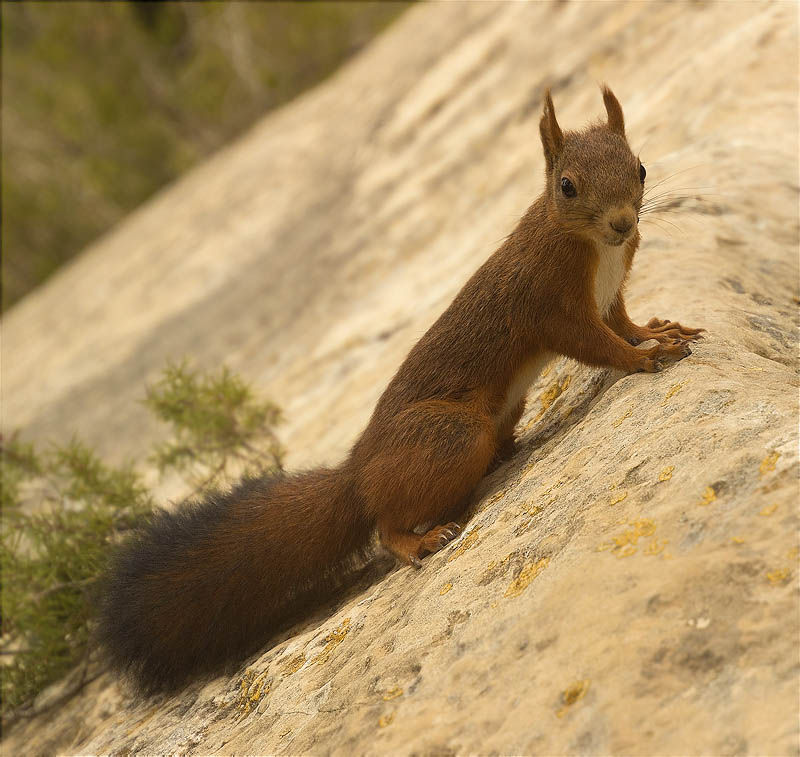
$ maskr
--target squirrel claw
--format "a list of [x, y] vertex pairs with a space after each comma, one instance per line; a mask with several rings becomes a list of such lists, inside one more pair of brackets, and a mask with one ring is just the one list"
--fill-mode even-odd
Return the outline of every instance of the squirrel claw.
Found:
[[432, 529], [422, 538], [420, 548], [422, 553], [436, 552], [442, 549], [460, 534], [462, 528], [457, 524], [452, 522], [445, 525], [436, 527]]
[[422, 569], [422, 563], [420, 559], [415, 555], [409, 553], [408, 560], [410, 565], [417, 570]]

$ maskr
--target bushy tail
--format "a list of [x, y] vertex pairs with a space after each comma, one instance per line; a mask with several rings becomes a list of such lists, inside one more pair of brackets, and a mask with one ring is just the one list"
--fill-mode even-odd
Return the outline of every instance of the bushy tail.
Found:
[[190, 677], [218, 669], [229, 661], [241, 659], [256, 648], [321, 590], [336, 585], [368, 545], [372, 529], [363, 512], [349, 475], [343, 470], [322, 469], [300, 474], [244, 480], [229, 493], [211, 495], [201, 503], [185, 506], [174, 512], [159, 511], [140, 532], [120, 548], [106, 577], [100, 604], [99, 636], [115, 668], [132, 673], [142, 692], [176, 689]]

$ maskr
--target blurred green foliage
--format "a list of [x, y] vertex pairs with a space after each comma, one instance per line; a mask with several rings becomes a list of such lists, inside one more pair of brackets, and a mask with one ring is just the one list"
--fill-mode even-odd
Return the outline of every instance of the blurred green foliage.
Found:
[[2, 3], [2, 189], [3, 309], [11, 304], [158, 189], [250, 125], [256, 118], [324, 78], [400, 13], [409, 3], [379, 2], [34, 2]]
[[[137, 472], [130, 465], [117, 469], [106, 466], [84, 445], [77, 440], [42, 455], [12, 439], [2, 446], [3, 517], [0, 546], [0, 565], [3, 577], [2, 606], [2, 697], [4, 714], [30, 700], [46, 685], [65, 674], [82, 658], [89, 636], [90, 605], [88, 593], [102, 569], [112, 535], [137, 523], [151, 508], [151, 499]], [[24, 505], [31, 498], [35, 498], [37, 510], [29, 513]]]
[[229, 466], [235, 462], [237, 476], [254, 475], [269, 465], [270, 469], [281, 470], [283, 450], [272, 430], [282, 419], [279, 408], [268, 401], [258, 401], [249, 385], [224, 365], [217, 374], [198, 374], [184, 362], [167, 364], [160, 380], [147, 388], [146, 404], [156, 418], [170, 424], [173, 431], [172, 440], [156, 445], [150, 459], [162, 474], [172, 469], [177, 470], [199, 490], [226, 481], [231, 473]]
[[[0, 440], [0, 515], [0, 566], [3, 578], [0, 682], [4, 718], [22, 713], [43, 688], [64, 675], [86, 656], [91, 633], [92, 601], [112, 547], [124, 532], [141, 524], [153, 507], [154, 499], [133, 462], [116, 468], [105, 464], [89, 447], [78, 441], [40, 451], [14, 437]], [[259, 399], [248, 384], [224, 366], [216, 373], [200, 374], [184, 363], [167, 366], [158, 382], [147, 388], [146, 405], [172, 428], [172, 440], [153, 451], [162, 473], [177, 470], [193, 488], [191, 497], [225, 484], [243, 471], [255, 474], [281, 471], [283, 451], [273, 433], [281, 413], [272, 403]]]

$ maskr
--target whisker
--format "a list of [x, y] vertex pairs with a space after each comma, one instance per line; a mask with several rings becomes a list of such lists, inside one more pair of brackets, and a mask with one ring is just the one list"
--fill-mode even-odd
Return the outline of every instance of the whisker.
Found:
[[704, 201], [699, 198], [683, 198], [680, 200], [666, 200], [653, 203], [649, 203], [641, 206], [639, 214], [651, 212], [678, 212], [691, 213], [695, 208], [685, 203], [684, 199], [701, 204], [706, 203], [702, 206], [709, 209], [720, 207], [708, 200]]
[[680, 232], [683, 233], [682, 229], [676, 224], [668, 220], [663, 218], [659, 218], [658, 221], [665, 223], [673, 227]]
[[661, 219], [646, 218], [648, 219], [642, 219], [642, 223], [648, 222], [652, 224], [661, 231], [668, 236], [672, 237], [673, 235], [670, 229], [666, 228], [661, 225]]
[[681, 192], [704, 191], [710, 189], [714, 189], [715, 185], [705, 185], [707, 186], [681, 187], [676, 187], [668, 189], [664, 188], [658, 193], [654, 195], [649, 195], [648, 191], [643, 194], [643, 198], [648, 200], [657, 198], [663, 196], [667, 196], [671, 194]]
[[691, 206], [687, 206], [687, 200], [691, 203], [705, 203], [705, 205], [711, 207], [716, 206], [715, 202], [706, 198], [695, 196], [679, 196], [672, 198], [663, 198], [646, 202], [641, 205], [640, 212], [646, 212], [661, 209], [667, 209], [682, 208], [687, 212], [691, 211]]
[[668, 181], [674, 177], [686, 172], [695, 168], [701, 167], [704, 164], [697, 164], [697, 165], [688, 167], [684, 169], [679, 170], [667, 175], [653, 184], [649, 184], [650, 189], [655, 188]]
[[670, 199], [651, 204], [643, 205], [640, 212], [650, 212], [662, 210], [689, 212], [692, 208], [686, 207], [683, 198], [679, 201], [673, 200]]
[[720, 193], [711, 193], [697, 194], [693, 192], [689, 193], [678, 193], [679, 189], [674, 192], [667, 192], [651, 197], [646, 198], [644, 202], [651, 202], [656, 201], [662, 198], [669, 198], [671, 197], [685, 199], [697, 199], [701, 200], [710, 197], [721, 197], [726, 196]]

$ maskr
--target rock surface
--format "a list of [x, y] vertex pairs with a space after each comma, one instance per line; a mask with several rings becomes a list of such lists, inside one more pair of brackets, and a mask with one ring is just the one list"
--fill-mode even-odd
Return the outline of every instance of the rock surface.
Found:
[[64, 438], [76, 430], [113, 458], [138, 453], [155, 434], [137, 400], [168, 357], [190, 354], [203, 366], [226, 361], [283, 406], [289, 420], [283, 434], [293, 466], [341, 459], [403, 355], [541, 190], [542, 161], [537, 127], [543, 89], [551, 83], [560, 122], [569, 129], [603, 113], [595, 81], [608, 80], [623, 104], [630, 140], [648, 168], [648, 181], [674, 193], [672, 211], [646, 225], [627, 295], [635, 320], [669, 316], [709, 331], [692, 356], [658, 374], [622, 376], [558, 358], [530, 393], [517, 456], [482, 482], [464, 535], [420, 570], [375, 568], [346, 598], [294, 629], [235, 674], [192, 687], [174, 699], [136, 701], [122, 684], [103, 674], [74, 699], [6, 733], [3, 753], [162, 753], [797, 754], [798, 748], [797, 460], [798, 20], [793, 4], [470, 3], [417, 6], [343, 71], [253, 130], [141, 209], [61, 274], [8, 313], [3, 322], [3, 424], [35, 438]]

